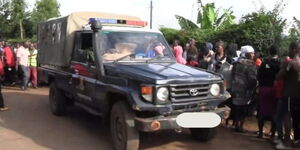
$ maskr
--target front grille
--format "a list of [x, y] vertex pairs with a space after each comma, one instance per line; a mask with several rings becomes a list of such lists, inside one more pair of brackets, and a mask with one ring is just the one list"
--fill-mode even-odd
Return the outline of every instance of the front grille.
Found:
[[[171, 85], [170, 88], [170, 97], [171, 101], [175, 103], [186, 102], [202, 100], [207, 99], [209, 95], [210, 84], [192, 84], [190, 85]], [[193, 93], [195, 94], [196, 91], [197, 93], [196, 95], [193, 95]]]

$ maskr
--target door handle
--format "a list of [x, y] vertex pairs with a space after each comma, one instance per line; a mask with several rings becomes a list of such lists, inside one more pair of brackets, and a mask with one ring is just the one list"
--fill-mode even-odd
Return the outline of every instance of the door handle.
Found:
[[70, 83], [70, 86], [73, 82], [73, 77], [71, 77], [68, 82], [69, 85]]

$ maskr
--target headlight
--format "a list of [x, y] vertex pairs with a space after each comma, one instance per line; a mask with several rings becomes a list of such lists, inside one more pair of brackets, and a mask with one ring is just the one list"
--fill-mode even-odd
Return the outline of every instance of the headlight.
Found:
[[212, 84], [210, 89], [210, 93], [214, 96], [218, 96], [220, 93], [221, 89], [219, 85], [217, 84]]
[[168, 99], [169, 95], [169, 92], [167, 88], [163, 87], [162, 87], [158, 89], [157, 92], [157, 99], [162, 102], [164, 102]]

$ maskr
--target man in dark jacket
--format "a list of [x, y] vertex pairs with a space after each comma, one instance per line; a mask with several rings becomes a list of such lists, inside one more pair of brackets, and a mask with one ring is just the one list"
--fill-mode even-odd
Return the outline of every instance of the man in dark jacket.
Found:
[[300, 42], [292, 42], [290, 45], [289, 50], [289, 54], [292, 59], [291, 61], [283, 63], [283, 64], [280, 71], [277, 76], [279, 79], [283, 79], [284, 83], [283, 92], [283, 101], [287, 102], [288, 111], [290, 111], [292, 118], [293, 122], [294, 138], [294, 146], [300, 146], [299, 139], [300, 141], [300, 112], [299, 114], [300, 106]]
[[274, 117], [274, 113], [275, 115], [277, 101], [275, 95], [274, 82], [276, 78], [276, 74], [279, 72], [280, 68], [280, 59], [279, 59], [277, 54], [278, 50], [278, 46], [272, 46], [269, 48], [269, 52], [271, 55], [265, 58], [262, 63], [258, 70], [258, 76], [257, 78], [259, 83], [258, 110], [258, 121], [259, 133], [258, 137], [263, 137], [263, 131], [264, 121], [271, 121], [272, 123], [271, 134], [272, 132], [272, 139], [275, 135], [275, 130], [276, 132]]
[[256, 68], [253, 60], [254, 56], [254, 49], [250, 46], [243, 46], [241, 49], [243, 56], [244, 57], [239, 58], [237, 62], [235, 63], [234, 64], [232, 71], [232, 92], [233, 104], [235, 108], [234, 117], [236, 124], [235, 122], [235, 127], [236, 131], [241, 132], [243, 131], [243, 126], [245, 118], [246, 117], [248, 112], [248, 108], [252, 94], [257, 84], [257, 80], [256, 78], [257, 74], [257, 70]]

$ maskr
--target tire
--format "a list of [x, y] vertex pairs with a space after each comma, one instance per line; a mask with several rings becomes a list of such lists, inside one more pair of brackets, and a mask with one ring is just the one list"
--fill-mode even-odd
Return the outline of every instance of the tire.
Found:
[[217, 132], [216, 128], [191, 128], [190, 131], [194, 139], [195, 138], [197, 140], [206, 142], [211, 140], [215, 137]]
[[52, 113], [57, 116], [61, 116], [66, 114], [66, 98], [62, 91], [56, 87], [55, 83], [53, 81], [50, 85], [49, 94], [49, 98], [50, 108]]
[[139, 132], [135, 129], [134, 124], [134, 119], [135, 115], [134, 112], [129, 109], [130, 107], [125, 102], [121, 101], [117, 102], [113, 105], [110, 117], [110, 128], [114, 150], [137, 150], [139, 147]]

